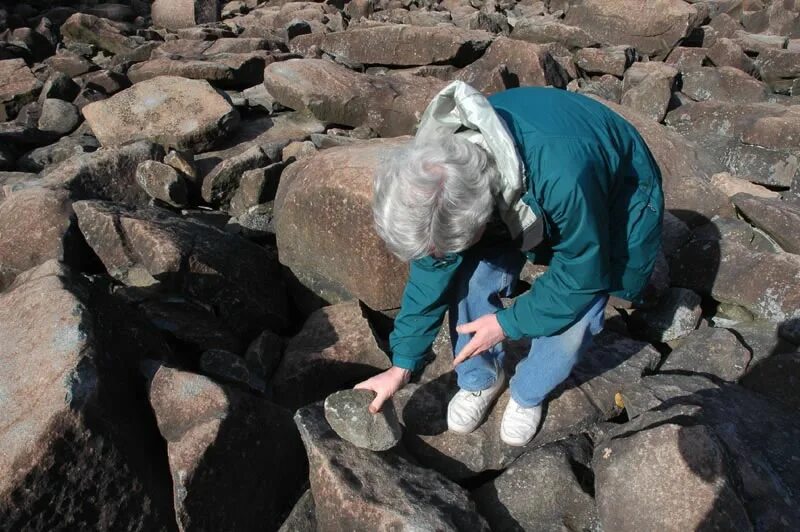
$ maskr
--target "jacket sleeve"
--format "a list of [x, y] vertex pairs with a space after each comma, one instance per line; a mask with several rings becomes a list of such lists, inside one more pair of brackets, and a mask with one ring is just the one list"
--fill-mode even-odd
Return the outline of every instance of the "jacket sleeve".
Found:
[[543, 201], [549, 226], [549, 238], [554, 241], [552, 258], [548, 270], [536, 280], [530, 290], [516, 299], [513, 305], [496, 313], [499, 322], [507, 337], [511, 338], [552, 336], [561, 332], [573, 324], [596, 295], [610, 288], [609, 269], [609, 219], [606, 193], [602, 190], [595, 172], [602, 171], [598, 166], [588, 163], [580, 165], [563, 163], [560, 173], [571, 172], [569, 182], [575, 186], [559, 185], [558, 177], [543, 180], [548, 184]]
[[420, 369], [424, 364], [424, 356], [431, 347], [440, 328], [449, 303], [448, 296], [451, 282], [462, 260], [461, 255], [453, 254], [441, 259], [425, 257], [411, 262], [409, 276], [404, 292], [399, 313], [394, 323], [394, 329], [390, 335], [390, 344], [393, 365], [413, 371]]

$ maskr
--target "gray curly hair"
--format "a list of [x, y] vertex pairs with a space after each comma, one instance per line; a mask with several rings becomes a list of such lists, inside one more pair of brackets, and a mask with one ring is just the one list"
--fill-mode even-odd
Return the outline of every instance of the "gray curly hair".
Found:
[[491, 156], [481, 147], [452, 133], [435, 138], [415, 138], [410, 144], [395, 150], [376, 173], [374, 181], [373, 212], [377, 232], [386, 243], [389, 250], [402, 260], [409, 261], [430, 255], [439, 256], [462, 251], [471, 245], [488, 221], [493, 209], [493, 189], [498, 184], [498, 171]]

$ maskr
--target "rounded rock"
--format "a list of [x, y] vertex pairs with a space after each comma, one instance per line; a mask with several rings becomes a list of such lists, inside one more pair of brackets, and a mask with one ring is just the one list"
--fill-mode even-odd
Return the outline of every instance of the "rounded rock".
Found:
[[393, 404], [389, 401], [384, 404], [381, 412], [374, 414], [369, 412], [368, 407], [374, 398], [375, 393], [368, 390], [349, 389], [340, 391], [330, 395], [324, 402], [325, 417], [332, 428], [340, 437], [358, 447], [376, 451], [385, 451], [395, 446], [400, 439], [402, 432]]

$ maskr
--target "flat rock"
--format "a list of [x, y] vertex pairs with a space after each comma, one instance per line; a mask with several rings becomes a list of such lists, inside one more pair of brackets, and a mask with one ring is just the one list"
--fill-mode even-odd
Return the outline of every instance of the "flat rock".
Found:
[[193, 26], [216, 22], [220, 19], [221, 7], [219, 0], [155, 0], [151, 7], [151, 15], [155, 26], [172, 30], [176, 30]]
[[13, 119], [21, 108], [28, 103], [35, 101], [42, 86], [42, 82], [35, 77], [23, 59], [0, 60], [0, 122]]
[[800, 206], [774, 198], [763, 198], [744, 193], [739, 193], [732, 198], [733, 203], [746, 219], [756, 227], [762, 230], [775, 240], [785, 251], [795, 254], [800, 254], [800, 235], [797, 230], [800, 225]]
[[682, 288], [669, 288], [653, 308], [632, 310], [629, 314], [629, 328], [637, 335], [650, 342], [669, 342], [688, 335], [697, 328], [701, 318], [702, 310], [700, 306], [701, 300], [700, 296], [690, 290]]
[[703, 18], [695, 7], [680, 0], [659, 0], [643, 3], [637, 0], [588, 0], [580, 4], [571, 6], [566, 15], [564, 22], [582, 29], [598, 42], [605, 45], [631, 45], [640, 53], [659, 59], [664, 59], [671, 49], [701, 23]]
[[169, 76], [161, 76], [135, 85], [105, 100], [86, 105], [83, 110], [86, 120], [103, 146], [114, 146], [141, 139], [145, 139], [177, 149], [193, 149], [201, 151], [210, 148], [219, 137], [229, 134], [238, 125], [239, 115], [227, 100], [205, 81]]
[[672, 66], [657, 62], [636, 63], [627, 71], [623, 85], [622, 104], [657, 122], [661, 122], [665, 115], [672, 95], [672, 91], [678, 71]]
[[422, 27], [402, 24], [391, 24], [375, 27], [355, 28], [340, 32], [326, 33], [319, 43], [319, 49], [347, 63], [357, 63], [365, 65], [411, 66], [449, 63], [462, 67], [478, 58], [492, 41], [492, 34], [478, 30], [467, 30], [451, 26]]
[[73, 204], [81, 231], [113, 277], [126, 285], [139, 286], [157, 286], [195, 298], [213, 307], [220, 318], [234, 333], [255, 335], [266, 327], [279, 330], [287, 324], [285, 290], [274, 259], [265, 249], [246, 240], [206, 224], [191, 221], [159, 208], [133, 208], [102, 201], [80, 201]]
[[576, 438], [552, 443], [526, 452], [496, 478], [475, 490], [473, 496], [480, 512], [487, 520], [492, 529], [498, 531], [523, 530], [599, 530], [599, 520], [594, 500], [591, 494], [593, 479], [589, 468], [593, 447], [583, 435]]
[[152, 422], [152, 413], [144, 398], [141, 380], [135, 368], [140, 356], [166, 356], [170, 349], [125, 309], [54, 259], [18, 276], [14, 285], [0, 295], [0, 350], [4, 359], [0, 369], [0, 406], [3, 412], [0, 438], [0, 520], [7, 529], [107, 528], [110, 522], [127, 529], [165, 530], [174, 527], [163, 443]]
[[510, 35], [511, 38], [541, 44], [556, 42], [562, 44], [570, 49], [587, 48], [598, 45], [599, 41], [581, 28], [573, 25], [565, 24], [561, 21], [548, 18], [534, 17], [526, 17], [517, 21]]
[[662, 372], [688, 372], [697, 373], [728, 381], [736, 381], [744, 374], [751, 360], [751, 353], [738, 339], [734, 333], [726, 329], [708, 327], [692, 332], [680, 340], [677, 345], [669, 354], [658, 370]]
[[324, 403], [325, 418], [338, 436], [360, 448], [375, 451], [385, 451], [395, 446], [401, 438], [402, 432], [392, 401], [387, 401], [380, 412], [373, 414], [367, 408], [375, 397], [375, 393], [369, 390], [343, 390], [327, 396]]
[[766, 101], [771, 93], [765, 83], [759, 81], [737, 68], [729, 66], [719, 67], [702, 67], [691, 69], [685, 69], [682, 74], [682, 80], [681, 91], [695, 101], [714, 100], [735, 103], [750, 103]]
[[356, 447], [339, 438], [326, 421], [322, 404], [318, 403], [301, 409], [294, 416], [308, 454], [311, 489], [315, 502], [317, 526], [321, 530], [408, 529], [451, 531], [489, 531], [487, 525], [464, 490], [438, 473], [418, 466], [393, 451], [378, 453]]
[[767, 48], [760, 53], [755, 63], [760, 76], [774, 91], [778, 92], [787, 93], [792, 86], [792, 82], [795, 78], [800, 77], [800, 50], [794, 50], [771, 48]]
[[164, 57], [160, 57], [136, 64], [128, 70], [127, 74], [132, 83], [139, 83], [162, 76], [168, 76], [199, 80], [206, 80], [214, 86], [225, 89], [246, 89], [262, 82], [265, 65], [273, 60], [266, 51], [252, 53], [224, 53], [206, 56], [201, 59], [191, 59]]
[[711, 183], [716, 187], [724, 192], [728, 197], [732, 197], [740, 193], [745, 193], [751, 196], [763, 198], [780, 198], [780, 193], [771, 190], [763, 186], [755, 184], [746, 179], [732, 175], [726, 172], [715, 174], [711, 177]]
[[229, 203], [239, 187], [242, 176], [245, 172], [266, 166], [273, 161], [268, 153], [260, 145], [255, 145], [242, 153], [223, 160], [203, 179], [202, 190], [203, 199], [209, 203], [216, 205]]
[[355, 127], [362, 126], [370, 127], [383, 136], [389, 137], [412, 133], [420, 116], [434, 95], [444, 88], [446, 82], [434, 78], [414, 76], [380, 76], [361, 74], [327, 60], [317, 59], [290, 59], [268, 65], [265, 72], [264, 83], [270, 93], [280, 104], [298, 111], [303, 110], [309, 112], [322, 121]]
[[[467, 436], [446, 430], [446, 412], [448, 403], [457, 390], [453, 373], [449, 372], [422, 384], [408, 384], [394, 396], [401, 422], [405, 425], [403, 442], [412, 454], [424, 465], [438, 470], [453, 480], [463, 480], [483, 471], [505, 468], [526, 451], [586, 430], [598, 423], [614, 417], [622, 411], [614, 397], [626, 383], [636, 382], [645, 373], [655, 368], [661, 356], [648, 344], [632, 340], [607, 330], [595, 337], [595, 343], [567, 380], [554, 390], [546, 404], [542, 426], [532, 441], [525, 447], [511, 447], [501, 442], [499, 435], [500, 422], [509, 398], [508, 390], [504, 391], [481, 426]], [[528, 342], [509, 345], [507, 360], [509, 373], [521, 357], [528, 354]], [[452, 350], [443, 358], [452, 358]]]
[[290, 509], [306, 473], [306, 464], [301, 443], [288, 411], [264, 400], [216, 383], [206, 377], [160, 365], [150, 378], [149, 397], [161, 435], [166, 440], [174, 497], [174, 515], [181, 530], [201, 530], [277, 528], [279, 516]]
[[[793, 465], [797, 458], [797, 442], [800, 430], [795, 414], [739, 386], [725, 383], [715, 384], [700, 376], [656, 375], [642, 380], [639, 386], [641, 394], [652, 398], [654, 409], [637, 414], [635, 419], [612, 430], [597, 444], [593, 461], [598, 508], [604, 530], [623, 530], [694, 529], [707, 526], [720, 529], [749, 529], [762, 530], [794, 528], [800, 523], [800, 511], [790, 502], [797, 496], [800, 484]], [[632, 404], [634, 399], [624, 392], [625, 405]]]
[[379, 345], [374, 332], [358, 302], [348, 302], [322, 308], [311, 314], [300, 332], [289, 341], [280, 364], [271, 382], [274, 400], [293, 410], [324, 398], [335, 391], [349, 387], [391, 366], [389, 358]]
[[317, 532], [317, 525], [315, 511], [315, 505], [313, 496], [310, 490], [306, 490], [297, 502], [289, 515], [281, 526], [278, 532]]
[[[336, 302], [358, 297], [374, 310], [398, 309], [407, 274], [407, 266], [390, 254], [374, 229], [371, 206], [373, 174], [387, 151], [408, 140], [371, 140], [354, 145], [324, 150], [314, 156], [292, 164], [283, 171], [275, 202], [277, 241], [281, 262], [290, 268], [301, 283], [327, 301]], [[312, 207], [315, 217], [307, 216]]]

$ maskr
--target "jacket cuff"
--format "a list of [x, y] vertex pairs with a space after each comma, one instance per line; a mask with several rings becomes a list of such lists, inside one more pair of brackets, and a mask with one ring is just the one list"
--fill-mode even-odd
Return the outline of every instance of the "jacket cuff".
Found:
[[497, 311], [495, 314], [502, 329], [506, 337], [513, 340], [519, 340], [524, 336], [523, 332], [518, 327], [512, 313], [514, 307], [509, 307], [505, 309]]
[[417, 371], [421, 369], [425, 366], [425, 358], [421, 357], [415, 358], [406, 356], [392, 355], [392, 365], [411, 371], [412, 373]]

